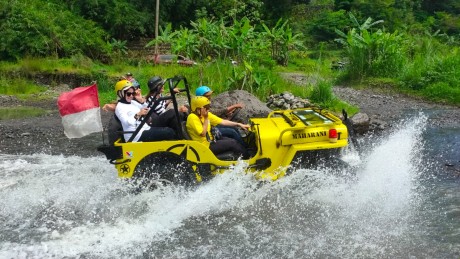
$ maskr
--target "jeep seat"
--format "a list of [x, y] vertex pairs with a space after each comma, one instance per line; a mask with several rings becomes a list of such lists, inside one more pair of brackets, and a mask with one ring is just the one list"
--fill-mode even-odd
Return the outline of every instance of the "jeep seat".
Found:
[[191, 138], [187, 131], [186, 125], [186, 121], [182, 121], [181, 124], [182, 131], [184, 139], [189, 140], [191, 140]]
[[120, 138], [124, 141], [123, 135], [119, 133], [123, 131], [123, 129], [120, 120], [117, 118], [115, 114], [111, 117], [108, 123], [107, 129], [109, 144], [113, 146], [114, 142]]

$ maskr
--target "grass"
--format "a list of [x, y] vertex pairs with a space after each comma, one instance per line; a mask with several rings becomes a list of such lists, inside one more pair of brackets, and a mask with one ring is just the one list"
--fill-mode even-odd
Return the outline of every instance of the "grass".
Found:
[[47, 87], [41, 86], [35, 84], [31, 81], [24, 78], [9, 78], [1, 77], [0, 80], [0, 94], [7, 95], [13, 95], [17, 96], [22, 95], [27, 95], [34, 94], [46, 91]]
[[[148, 91], [147, 82], [150, 77], [157, 75], [167, 78], [177, 75], [182, 75], [186, 77], [192, 92], [200, 85], [206, 85], [210, 87], [217, 93], [236, 89], [243, 89], [251, 92], [264, 102], [269, 95], [287, 91], [304, 98], [309, 98], [312, 93], [308, 85], [298, 85], [293, 82], [284, 79], [279, 72], [289, 72], [296, 71], [305, 75], [314, 74], [310, 77], [315, 81], [324, 75], [328, 78], [333, 78], [334, 74], [330, 69], [330, 62], [320, 59], [309, 59], [306, 53], [296, 53], [293, 57], [289, 68], [276, 66], [273, 68], [255, 64], [250, 65], [254, 67], [247, 68], [243, 63], [236, 67], [227, 62], [221, 61], [215, 61], [207, 63], [202, 63], [192, 67], [184, 67], [176, 65], [165, 65], [155, 66], [141, 62], [133, 66], [128, 63], [119, 62], [113, 65], [100, 64], [78, 55], [68, 59], [56, 59], [52, 58], [42, 59], [27, 58], [16, 63], [0, 62], [0, 94], [12, 95], [22, 98], [28, 95], [46, 91], [49, 87], [37, 85], [31, 78], [40, 74], [57, 75], [66, 73], [83, 77], [81, 86], [90, 85], [93, 80], [98, 83], [99, 97], [101, 105], [115, 101], [116, 97], [113, 88], [116, 82], [127, 72], [131, 72], [141, 85], [142, 92], [146, 95]], [[347, 105], [337, 100], [327, 102], [321, 102], [322, 106], [331, 106], [335, 110], [339, 109], [332, 106], [342, 107]], [[247, 83], [241, 88], [241, 81]], [[53, 81], [52, 85], [61, 83]]]
[[452, 104], [459, 104], [460, 102], [460, 88], [458, 87], [452, 87], [448, 84], [444, 82], [440, 82], [431, 85], [423, 89], [420, 93], [423, 96], [427, 97], [431, 100], [435, 101], [436, 102]]
[[15, 119], [19, 119], [23, 118], [39, 116], [48, 113], [48, 111], [40, 108], [32, 107], [0, 107], [0, 120]]

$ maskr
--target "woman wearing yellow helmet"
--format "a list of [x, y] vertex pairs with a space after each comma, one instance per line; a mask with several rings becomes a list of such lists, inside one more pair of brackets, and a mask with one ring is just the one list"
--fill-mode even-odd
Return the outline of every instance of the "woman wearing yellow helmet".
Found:
[[243, 159], [248, 159], [249, 155], [246, 149], [234, 139], [225, 137], [217, 139], [211, 134], [211, 126], [223, 125], [228, 126], [238, 126], [245, 130], [249, 129], [249, 125], [222, 119], [215, 115], [209, 112], [210, 104], [210, 100], [203, 96], [194, 96], [191, 101], [191, 113], [187, 118], [186, 129], [192, 140], [198, 141], [209, 147], [214, 154], [217, 155], [227, 151], [232, 151], [238, 155], [243, 156]]
[[[122, 124], [123, 131], [129, 132], [135, 131], [140, 123], [139, 119], [143, 116], [147, 115], [149, 109], [136, 102], [132, 102], [134, 97], [135, 91], [134, 87], [130, 81], [126, 80], [121, 80], [115, 84], [115, 91], [119, 99], [115, 109], [115, 114]], [[133, 142], [142, 141], [152, 141], [176, 139], [176, 135], [173, 129], [166, 127], [151, 127], [146, 124], [144, 124], [142, 128], [133, 140]], [[128, 141], [131, 137], [133, 133], [125, 133], [124, 136], [125, 141]]]
[[[129, 85], [128, 81], [129, 82], [130, 82], [132, 87], [134, 87], [135, 91], [135, 96], [134, 94], [133, 100], [141, 104], [145, 103], [145, 99], [142, 95], [139, 82], [135, 80], [131, 77], [132, 80], [127, 79], [128, 78], [122, 77], [126, 79], [122, 79], [116, 83], [115, 88], [115, 92], [119, 100], [121, 98], [120, 95], [121, 94], [123, 89]], [[102, 108], [104, 111], [109, 112], [109, 111], [114, 112], [116, 108], [117, 102], [117, 101], [111, 103], [105, 104]], [[127, 73], [126, 75], [132, 75], [131, 73]]]
[[[247, 145], [242, 138], [239, 132], [236, 128], [222, 125], [219, 125], [215, 128], [225, 137], [232, 138], [236, 140], [245, 147], [247, 147]], [[236, 109], [242, 109], [244, 104], [238, 103], [225, 108], [212, 108], [213, 114], [217, 115], [218, 117], [230, 119], [235, 113]], [[195, 92], [196, 96], [204, 96], [210, 100], [213, 92], [208, 86], [199, 86]]]

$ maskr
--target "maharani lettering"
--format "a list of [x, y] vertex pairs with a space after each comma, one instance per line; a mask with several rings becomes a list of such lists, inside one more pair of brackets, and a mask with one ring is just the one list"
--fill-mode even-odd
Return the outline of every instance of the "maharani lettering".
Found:
[[327, 136], [327, 132], [325, 131], [320, 131], [318, 132], [314, 132], [304, 133], [306, 132], [298, 133], [293, 133], [293, 139], [298, 139], [309, 138], [320, 137]]

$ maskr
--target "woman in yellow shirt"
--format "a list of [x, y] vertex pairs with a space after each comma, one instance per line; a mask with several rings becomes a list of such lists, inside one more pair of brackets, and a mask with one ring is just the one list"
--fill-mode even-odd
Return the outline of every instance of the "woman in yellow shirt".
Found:
[[249, 129], [249, 125], [222, 119], [208, 111], [210, 108], [210, 100], [203, 96], [194, 96], [191, 101], [191, 113], [187, 118], [187, 123], [186, 125], [187, 131], [192, 140], [198, 141], [210, 148], [212, 152], [216, 155], [229, 151], [232, 151], [238, 155], [243, 157], [243, 159], [248, 159], [249, 155], [246, 149], [234, 139], [223, 137], [216, 139], [211, 133], [211, 126], [223, 125], [226, 126], [240, 127], [245, 130]]

